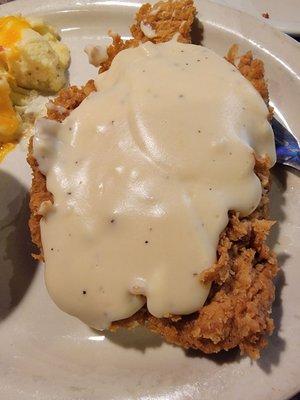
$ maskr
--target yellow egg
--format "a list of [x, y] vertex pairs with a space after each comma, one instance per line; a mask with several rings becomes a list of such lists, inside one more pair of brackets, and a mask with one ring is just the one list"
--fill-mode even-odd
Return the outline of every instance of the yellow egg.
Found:
[[60, 38], [53, 27], [47, 25], [41, 20], [26, 19], [21, 16], [8, 16], [0, 18], [0, 161], [8, 151], [13, 148], [23, 129], [27, 126], [25, 119], [23, 123], [17, 111], [29, 104], [33, 97], [37, 96], [37, 92], [46, 94], [58, 92], [67, 82], [67, 76], [66, 72], [70, 63], [70, 53], [68, 47], [60, 42]]
[[21, 39], [22, 31], [27, 28], [30, 28], [30, 24], [24, 18], [16, 16], [9, 16], [0, 18], [0, 46], [6, 48], [10, 48], [13, 46]]
[[14, 81], [13, 77], [9, 75], [7, 65], [7, 56], [6, 49], [10, 50], [9, 55], [14, 58], [17, 56], [17, 52], [15, 48], [16, 43], [21, 39], [23, 30], [30, 28], [30, 25], [24, 18], [15, 16], [0, 17], [0, 160], [2, 160], [7, 153], [16, 145], [12, 142], [19, 137], [21, 124], [21, 120], [13, 106], [11, 98], [11, 89], [7, 80]]
[[12, 141], [18, 138], [20, 131], [21, 120], [19, 116], [16, 112], [13, 106], [10, 96], [11, 91], [10, 87], [7, 82], [4, 78], [0, 78], [0, 143], [7, 143]]
[[70, 53], [68, 48], [60, 42], [60, 37], [51, 26], [46, 25], [41, 21], [27, 20], [21, 17], [13, 16], [0, 18], [0, 61], [10, 75], [14, 77], [15, 83], [17, 86], [28, 89], [32, 89], [44, 92], [56, 92], [62, 88], [66, 83], [67, 79], [66, 70], [68, 69], [70, 61]]
[[0, 163], [10, 151], [13, 150], [16, 144], [17, 143], [8, 143], [4, 144], [0, 144]]

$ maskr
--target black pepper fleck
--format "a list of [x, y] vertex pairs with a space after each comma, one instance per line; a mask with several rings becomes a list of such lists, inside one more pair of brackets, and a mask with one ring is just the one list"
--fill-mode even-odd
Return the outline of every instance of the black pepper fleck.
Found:
[[114, 223], [115, 221], [115, 219], [111, 219], [110, 222], [110, 223]]
[[145, 244], [148, 244], [148, 240], [147, 241], [146, 239]]
[[184, 53], [184, 50], [181, 50], [181, 53]]
[[201, 133], [201, 130], [199, 128], [198, 133]]
[[67, 192], [67, 195], [71, 195], [73, 193], [71, 192]]
[[84, 295], [86, 295], [87, 291], [86, 293], [86, 290], [83, 290], [82, 293]]
[[186, 63], [184, 64], [188, 66], [189, 64], [190, 63]]
[[52, 251], [55, 249], [53, 248], [49, 249]]

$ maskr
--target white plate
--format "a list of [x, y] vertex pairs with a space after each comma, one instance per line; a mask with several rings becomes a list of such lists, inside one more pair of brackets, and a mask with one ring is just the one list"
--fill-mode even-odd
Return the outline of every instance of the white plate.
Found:
[[[100, 335], [86, 327], [75, 319], [59, 311], [49, 298], [43, 283], [43, 267], [35, 264], [29, 256], [30, 242], [26, 226], [27, 212], [26, 199], [30, 182], [30, 171], [25, 162], [25, 151], [20, 145], [0, 166], [0, 384], [1, 399], [78, 400], [97, 399], [241, 399], [286, 399], [300, 389], [300, 314], [299, 229], [298, 221], [300, 184], [297, 175], [289, 170], [277, 168], [273, 188], [272, 213], [280, 222], [273, 231], [273, 241], [276, 245], [283, 271], [278, 280], [277, 297], [273, 312], [276, 322], [276, 330], [259, 363], [252, 363], [246, 358], [240, 358], [237, 352], [207, 357], [166, 344], [158, 337], [144, 331]], [[198, 16], [204, 24], [206, 45], [223, 55], [232, 43], [239, 43], [242, 51], [250, 49], [265, 62], [273, 106], [292, 131], [300, 132], [300, 46], [276, 30], [250, 16], [201, 0]], [[86, 43], [107, 42], [107, 30], [111, 28], [125, 36], [129, 34], [128, 28], [139, 3], [112, 0], [94, 1], [65, 0], [59, 1], [21, 0], [0, 7], [0, 13], [22, 12], [45, 16], [46, 20], [62, 29], [62, 37], [72, 50], [71, 83], [81, 83], [97, 73], [94, 68], [88, 66], [83, 50]]]
[[228, 6], [250, 14], [262, 19], [265, 18], [261, 15], [267, 12], [270, 18], [265, 21], [289, 34], [300, 35], [300, 4], [299, 0], [225, 0], [214, 0], [216, 3], [226, 5]]

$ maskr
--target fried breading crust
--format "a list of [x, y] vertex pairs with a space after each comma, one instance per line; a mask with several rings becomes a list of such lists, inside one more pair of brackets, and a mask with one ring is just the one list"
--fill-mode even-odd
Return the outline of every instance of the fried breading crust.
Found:
[[[33, 254], [33, 258], [43, 261], [43, 253], [39, 223], [42, 216], [38, 213], [41, 203], [48, 200], [52, 201], [54, 196], [47, 190], [45, 176], [40, 172], [37, 162], [33, 156], [32, 149], [32, 138], [29, 143], [29, 148], [27, 160], [31, 167], [33, 174], [32, 185], [30, 191], [30, 201], [29, 203], [31, 214], [29, 221], [29, 226], [33, 243], [39, 248], [41, 254]], [[82, 101], [93, 91], [95, 91], [94, 81], [90, 80], [86, 85], [81, 88], [77, 88], [76, 86], [72, 86], [67, 89], [60, 90], [58, 97], [51, 102], [54, 106], [48, 108], [48, 118], [61, 122], [67, 117], [72, 110], [79, 106]]]
[[[212, 288], [205, 304], [199, 311], [188, 316], [175, 316], [168, 318], [156, 318], [149, 313], [146, 306], [130, 318], [111, 324], [111, 331], [122, 327], [131, 328], [142, 325], [161, 335], [169, 342], [188, 348], [200, 349], [205, 353], [213, 353], [239, 346], [242, 354], [246, 354], [255, 359], [259, 357], [260, 351], [267, 343], [266, 337], [272, 333], [274, 326], [270, 313], [274, 295], [274, 287], [273, 280], [278, 270], [276, 257], [264, 241], [273, 223], [268, 219], [269, 189], [270, 184], [269, 163], [267, 159], [257, 159], [255, 170], [262, 184], [263, 192], [260, 204], [254, 212], [246, 218], [240, 218], [237, 212], [229, 212], [229, 224], [221, 235], [217, 251], [217, 262], [200, 276], [202, 282], [212, 282]], [[123, 42], [118, 34], [113, 36], [113, 43], [108, 49], [108, 60], [102, 65], [101, 70], [107, 69], [118, 52], [126, 48], [135, 46], [141, 41], [148, 40], [139, 29], [139, 22], [147, 22], [161, 34], [154, 39], [156, 43], [168, 40], [177, 32], [181, 32], [180, 40], [190, 42], [189, 32], [195, 15], [193, 4], [190, 0], [166, 2], [161, 2], [154, 6], [147, 4], [141, 7], [136, 16], [136, 22], [131, 28], [134, 39]], [[30, 203], [31, 215], [29, 223], [33, 241], [41, 252], [36, 258], [43, 259], [39, 222], [41, 217], [37, 212], [43, 200], [53, 200], [51, 193], [47, 192], [45, 176], [41, 174], [32, 153], [32, 140], [29, 149], [28, 161], [31, 166], [33, 174]], [[249, 80], [267, 102], [268, 92], [264, 77], [263, 63], [259, 60], [254, 60], [250, 51], [238, 59], [237, 47], [233, 46], [229, 51], [226, 58]], [[73, 86], [60, 92], [53, 103], [60, 108], [52, 107], [48, 110], [48, 118], [62, 121], [90, 93], [95, 89], [93, 82], [89, 81], [84, 87], [78, 88]], [[175, 15], [175, 22], [172, 19], [171, 15]]]
[[[180, 0], [178, 1], [169, 1], [165, 2], [161, 1], [154, 5], [146, 4], [142, 5], [135, 17], [135, 22], [130, 28], [133, 38], [128, 40], [123, 41], [119, 34], [110, 33], [113, 43], [107, 49], [108, 58], [100, 66], [99, 73], [103, 72], [109, 68], [114, 57], [122, 50], [133, 47], [137, 47], [141, 43], [148, 41], [155, 43], [159, 43], [168, 41], [176, 35], [179, 42], [190, 43], [191, 39], [190, 33], [192, 24], [197, 13], [192, 0]], [[141, 29], [141, 22], [149, 27], [156, 32], [155, 38], [148, 38]]]

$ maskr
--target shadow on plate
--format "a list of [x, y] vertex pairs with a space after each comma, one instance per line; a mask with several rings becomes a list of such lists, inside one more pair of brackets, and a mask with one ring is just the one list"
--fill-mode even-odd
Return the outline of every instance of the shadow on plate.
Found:
[[26, 188], [12, 176], [4, 171], [0, 171], [0, 322], [11, 313], [22, 300], [34, 276], [36, 269], [36, 262], [32, 259], [31, 254], [33, 250], [28, 225], [29, 212], [28, 205], [28, 192]]
[[159, 336], [142, 327], [140, 327], [130, 330], [126, 329], [122, 329], [122, 328], [115, 332], [106, 332], [105, 337], [113, 343], [118, 345], [124, 348], [131, 348], [143, 352], [150, 348], [156, 348], [161, 346], [164, 340]]
[[[144, 353], [147, 349], [152, 348], [157, 348], [161, 346], [165, 341], [158, 335], [151, 332], [145, 328], [141, 327], [133, 329], [134, 330], [120, 329], [115, 332], [106, 332], [105, 335], [106, 338], [113, 343], [118, 345], [124, 348], [131, 349], [135, 349]], [[183, 350], [187, 357], [194, 358], [203, 358], [208, 359], [220, 365], [227, 363], [236, 362], [241, 359], [238, 349], [234, 349], [227, 352], [223, 351], [217, 354], [207, 355], [197, 350], [192, 349], [184, 350], [180, 347], [175, 345], [169, 344], [170, 346], [177, 347], [182, 350]], [[99, 334], [99, 331], [93, 330], [94, 333]]]
[[[268, 374], [272, 372], [272, 367], [278, 365], [280, 361], [281, 352], [282, 353], [286, 346], [285, 340], [280, 337], [280, 333], [281, 321], [283, 313], [281, 293], [283, 288], [285, 284], [285, 279], [283, 270], [280, 270], [277, 276], [275, 284], [276, 285], [275, 296], [275, 301], [272, 308], [272, 316], [274, 321], [275, 327], [274, 331], [272, 335], [269, 339], [267, 348], [262, 352], [261, 358], [257, 362], [259, 366], [262, 370]], [[279, 254], [278, 259], [281, 269], [285, 260], [289, 258], [288, 256]]]
[[233, 362], [239, 362], [242, 357], [241, 356], [239, 350], [237, 348], [227, 351], [222, 351], [216, 354], [205, 354], [198, 350], [191, 349], [185, 350], [185, 353], [187, 357], [196, 358], [204, 358], [214, 362], [215, 363], [219, 365], [232, 363]]
[[[275, 296], [275, 301], [273, 305], [272, 311], [275, 327], [273, 334], [269, 339], [268, 347], [263, 351], [262, 356], [258, 363], [262, 370], [267, 373], [271, 373], [272, 367], [278, 365], [280, 361], [280, 356], [286, 345], [285, 341], [280, 336], [281, 321], [283, 313], [282, 302], [282, 298], [281, 294], [286, 281], [285, 280], [284, 268], [287, 261], [290, 257], [290, 255], [286, 253], [278, 253], [277, 256], [280, 269], [275, 282], [276, 287]], [[299, 175], [299, 173], [294, 170], [277, 165], [273, 169], [272, 177], [273, 179], [273, 184], [271, 192], [270, 213], [271, 218], [277, 221], [271, 232], [269, 239], [269, 245], [273, 248], [278, 243], [280, 232], [281, 223], [285, 220], [285, 214], [283, 208], [285, 201], [284, 193], [287, 187], [287, 172]]]
[[197, 45], [201, 45], [203, 40], [204, 30], [204, 29], [203, 25], [198, 18], [195, 18], [192, 24], [191, 29], [191, 43]]

